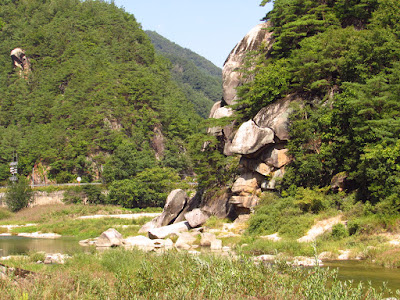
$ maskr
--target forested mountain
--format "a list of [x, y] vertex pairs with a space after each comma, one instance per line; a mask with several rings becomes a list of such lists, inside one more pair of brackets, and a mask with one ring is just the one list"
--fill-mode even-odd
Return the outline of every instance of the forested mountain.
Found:
[[[0, 181], [5, 181], [9, 176], [8, 164], [14, 152], [18, 153], [20, 174], [28, 175], [34, 170], [38, 177], [50, 179], [59, 183], [74, 181], [79, 174], [84, 181], [103, 180], [107, 182], [131, 179], [146, 169], [153, 168], [153, 172], [148, 172], [146, 180], [154, 176], [175, 178], [170, 174], [190, 172], [190, 161], [186, 153], [186, 138], [195, 131], [200, 118], [183, 90], [171, 79], [168, 61], [156, 54], [150, 40], [132, 15], [106, 1], [52, 0], [2, 1], [0, 12], [0, 140]], [[11, 64], [10, 51], [17, 47], [22, 48], [30, 62], [31, 70], [20, 71]]]
[[172, 42], [153, 31], [146, 31], [152, 42], [156, 51], [171, 61], [171, 69], [174, 80], [179, 83], [180, 87], [184, 90], [187, 97], [194, 105], [195, 109], [203, 118], [207, 118], [210, 110], [214, 102], [221, 100], [222, 94], [222, 70], [203, 57], [188, 49], [182, 47]]
[[276, 0], [272, 11], [267, 14], [265, 19], [271, 23], [274, 41], [271, 48], [260, 50], [255, 69], [250, 70], [253, 81], [243, 86], [240, 91], [241, 99], [237, 108], [244, 121], [252, 117], [264, 106], [288, 95], [296, 95], [303, 100], [303, 104], [297, 107], [291, 117], [290, 140], [288, 145], [293, 160], [286, 170], [280, 190], [293, 194], [299, 188], [327, 187], [335, 177], [341, 176], [346, 192], [355, 192], [356, 199], [376, 205], [375, 211], [396, 212], [400, 210], [400, 173], [399, 169], [400, 153], [400, 2], [393, 0], [336, 0], [324, 1]]

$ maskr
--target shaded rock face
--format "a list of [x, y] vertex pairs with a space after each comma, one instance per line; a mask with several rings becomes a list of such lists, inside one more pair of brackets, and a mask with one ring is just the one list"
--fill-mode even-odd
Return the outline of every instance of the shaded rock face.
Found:
[[14, 66], [14, 68], [19, 68], [20, 70], [20, 75], [22, 76], [26, 76], [29, 74], [30, 70], [30, 64], [29, 59], [25, 56], [25, 51], [20, 48], [16, 48], [11, 51], [10, 55]]
[[223, 71], [223, 98], [225, 103], [229, 105], [235, 104], [237, 97], [236, 88], [242, 84], [242, 74], [239, 69], [243, 67], [247, 54], [251, 51], [259, 49], [263, 42], [265, 42], [268, 48], [272, 42], [272, 32], [268, 31], [269, 23], [262, 23], [253, 28], [235, 47], [231, 52], [224, 64]]
[[180, 189], [176, 189], [171, 192], [168, 197], [162, 213], [159, 217], [156, 218], [156, 226], [154, 227], [159, 227], [168, 225], [172, 223], [178, 216], [181, 213], [185, 206], [188, 198], [186, 192]]

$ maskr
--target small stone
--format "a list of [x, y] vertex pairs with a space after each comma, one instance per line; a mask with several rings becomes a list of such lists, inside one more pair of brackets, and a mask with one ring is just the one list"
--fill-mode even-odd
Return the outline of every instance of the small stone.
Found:
[[211, 240], [211, 244], [210, 249], [215, 251], [218, 250], [222, 250], [222, 240], [216, 239], [212, 241]]

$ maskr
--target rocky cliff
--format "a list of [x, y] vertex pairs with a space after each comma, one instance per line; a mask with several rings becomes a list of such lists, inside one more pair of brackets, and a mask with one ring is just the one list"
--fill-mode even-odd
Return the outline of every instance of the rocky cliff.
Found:
[[[275, 190], [277, 181], [284, 176], [285, 166], [291, 161], [286, 146], [289, 136], [288, 128], [292, 102], [301, 101], [293, 95], [289, 95], [261, 109], [255, 117], [241, 124], [232, 123], [223, 127], [208, 128], [208, 134], [216, 136], [222, 144], [220, 148], [226, 156], [240, 155], [239, 175], [232, 186], [209, 198], [202, 197], [199, 191], [194, 198], [189, 199], [183, 191], [173, 191], [168, 198], [162, 215], [143, 227], [142, 232], [148, 231], [153, 228], [186, 221], [191, 224], [193, 216], [187, 212], [195, 212], [202, 215], [202, 222], [195, 222], [200, 226], [211, 214], [220, 218], [231, 217], [237, 217], [241, 215], [250, 213], [251, 209], [258, 204], [260, 195], [263, 190]], [[272, 33], [269, 29], [269, 23], [262, 23], [253, 28], [235, 47], [231, 52], [226, 61], [223, 68], [223, 97], [221, 101], [214, 104], [210, 112], [209, 118], [218, 119], [234, 116], [234, 111], [232, 107], [238, 99], [237, 88], [251, 78], [245, 77], [242, 70], [253, 67], [247, 61], [248, 54], [263, 47], [269, 48], [272, 44]]]
[[[210, 128], [208, 133], [222, 137], [224, 155], [240, 155], [240, 175], [230, 188], [231, 194], [226, 200], [233, 205], [238, 213], [248, 213], [259, 201], [258, 197], [262, 190], [274, 190], [277, 180], [283, 177], [285, 166], [291, 161], [285, 146], [289, 137], [288, 127], [291, 108], [290, 104], [294, 101], [300, 101], [294, 96], [290, 95], [278, 101], [261, 109], [256, 116], [240, 125], [238, 129], [234, 130], [233, 124], [220, 128]], [[223, 100], [219, 103], [215, 104], [210, 114], [210, 118], [216, 119], [233, 115], [233, 111], [229, 106], [235, 104], [238, 98], [237, 88], [250, 78], [245, 78], [242, 72], [243, 68], [249, 68], [253, 66], [245, 65], [248, 54], [262, 47], [269, 48], [272, 44], [272, 32], [268, 30], [270, 23], [262, 23], [254, 28], [237, 44], [228, 57], [223, 68]]]

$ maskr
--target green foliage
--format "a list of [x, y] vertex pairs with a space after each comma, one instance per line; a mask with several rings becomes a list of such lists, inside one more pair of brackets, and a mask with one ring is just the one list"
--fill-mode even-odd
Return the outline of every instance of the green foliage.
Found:
[[120, 205], [127, 208], [131, 208], [140, 207], [138, 208], [163, 206], [167, 197], [169, 192], [174, 188], [179, 179], [179, 177], [173, 169], [165, 168], [155, 167], [144, 170], [131, 179], [120, 180], [112, 182], [109, 188], [108, 203], [113, 204]]
[[349, 235], [349, 231], [347, 229], [343, 224], [339, 223], [337, 224], [336, 224], [332, 227], [332, 231], [331, 234], [334, 239], [341, 239], [346, 237]]
[[[196, 124], [200, 118], [181, 87], [172, 80], [168, 62], [156, 54], [150, 40], [132, 15], [106, 1], [84, 1], [72, 0], [50, 1], [33, 0], [29, 1], [7, 1], [1, 5], [0, 17], [4, 22], [0, 32], [1, 47], [0, 60], [0, 135], [2, 142], [0, 149], [0, 181], [7, 178], [7, 164], [14, 150], [19, 153], [19, 170], [27, 176], [38, 163], [50, 168], [48, 177], [60, 183], [73, 181], [78, 175], [85, 183], [101, 179], [103, 168], [107, 170], [106, 181], [129, 178], [134, 175], [135, 162], [128, 163], [128, 169], [120, 171], [112, 167], [112, 163], [119, 164], [127, 162], [126, 153], [130, 152], [138, 156], [138, 169], [148, 167], [158, 150], [153, 142], [157, 131], [169, 142], [174, 143], [179, 140], [186, 147], [187, 137], [196, 130]], [[23, 48], [31, 62], [32, 70], [25, 78], [21, 78], [10, 62], [9, 52], [16, 47]]]
[[5, 196], [5, 201], [8, 207], [12, 212], [16, 212], [24, 208], [28, 207], [32, 200], [33, 192], [31, 188], [27, 179], [20, 175], [17, 182], [11, 183], [8, 187]]
[[267, 194], [262, 197], [261, 204], [257, 207], [254, 215], [252, 215], [249, 222], [248, 233], [260, 235], [272, 234], [278, 232], [280, 235], [290, 237], [299, 237], [303, 236], [313, 223], [315, 217], [310, 212], [306, 212], [301, 209], [301, 203], [296, 205], [296, 199], [290, 196], [282, 198], [273, 194]]
[[153, 31], [146, 31], [152, 42], [156, 51], [162, 55], [171, 62], [170, 68], [172, 73], [172, 77], [178, 84], [185, 94], [187, 99], [193, 103], [196, 111], [202, 118], [207, 118], [213, 103], [220, 100], [222, 96], [222, 73], [221, 69], [215, 66], [209, 61], [197, 54], [170, 41]]
[[106, 200], [105, 196], [102, 192], [102, 187], [95, 185], [85, 185], [81, 186], [76, 186], [72, 187], [64, 192], [63, 197], [63, 202], [67, 204], [79, 204], [83, 203], [90, 204], [104, 204]]

